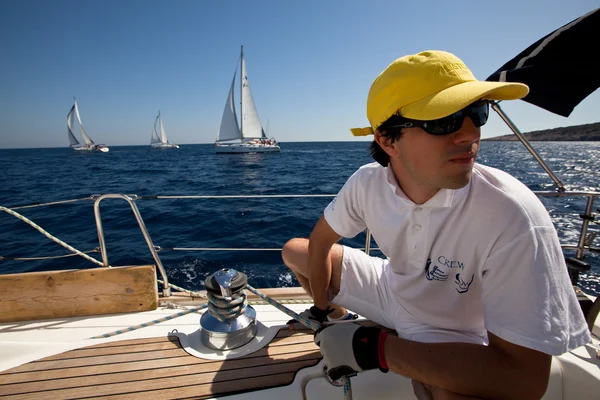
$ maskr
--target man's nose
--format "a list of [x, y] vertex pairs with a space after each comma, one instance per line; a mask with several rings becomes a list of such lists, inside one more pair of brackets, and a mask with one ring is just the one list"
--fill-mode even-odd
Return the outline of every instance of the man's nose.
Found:
[[479, 128], [475, 127], [470, 117], [465, 117], [463, 121], [461, 128], [453, 134], [453, 138], [456, 144], [463, 143], [471, 143], [475, 142], [480, 139], [481, 133]]

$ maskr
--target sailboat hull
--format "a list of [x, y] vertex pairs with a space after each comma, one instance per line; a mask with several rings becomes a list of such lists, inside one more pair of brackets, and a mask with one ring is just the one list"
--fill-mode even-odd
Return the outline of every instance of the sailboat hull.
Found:
[[153, 143], [155, 144], [151, 144], [151, 148], [154, 149], [160, 149], [158, 150], [167, 149], [178, 149], [180, 145], [168, 143], [165, 144], [161, 143]]
[[276, 152], [280, 152], [280, 147], [277, 145], [268, 145], [251, 143], [223, 144], [218, 144], [218, 142], [215, 146], [216, 153], [255, 153]]
[[78, 151], [92, 151], [109, 152], [109, 148], [107, 146], [101, 145], [74, 145], [76, 146], [71, 146], [73, 150]]

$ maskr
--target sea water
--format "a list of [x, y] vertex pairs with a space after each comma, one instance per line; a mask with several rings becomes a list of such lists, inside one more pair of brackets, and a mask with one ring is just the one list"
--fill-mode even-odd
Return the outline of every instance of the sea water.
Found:
[[[56, 237], [81, 251], [91, 251], [99, 247], [92, 200], [84, 200], [94, 194], [118, 193], [144, 196], [136, 203], [154, 244], [161, 247], [159, 255], [172, 283], [190, 289], [203, 289], [203, 278], [224, 267], [239, 269], [248, 275], [250, 284], [256, 287], [274, 287], [297, 286], [298, 282], [283, 264], [279, 251], [179, 251], [172, 248], [258, 248], [279, 249], [291, 237], [307, 237], [332, 197], [241, 199], [152, 199], [158, 195], [180, 196], [191, 195], [297, 195], [336, 194], [346, 180], [359, 166], [372, 161], [368, 153], [368, 142], [305, 142], [281, 144], [281, 153], [215, 154], [213, 145], [182, 145], [180, 149], [151, 150], [149, 146], [110, 146], [110, 153], [78, 152], [65, 148], [0, 150], [0, 205], [9, 207], [84, 198], [77, 202], [20, 209], [16, 210]], [[70, 253], [65, 248], [51, 241], [36, 230], [7, 213], [0, 213], [0, 258], [0, 273], [94, 267], [93, 263], [78, 256], [39, 260], [13, 260], [17, 258], [55, 257]], [[600, 191], [600, 142], [533, 142], [534, 147], [569, 190], [585, 190]], [[120, 199], [106, 199], [100, 204], [109, 262], [113, 266], [153, 264], [153, 259], [128, 202]], [[520, 142], [482, 142], [478, 162], [505, 170], [522, 181], [532, 190], [551, 191], [556, 189], [553, 182]], [[564, 243], [576, 244], [586, 203], [584, 198], [542, 198]], [[580, 276], [580, 286], [588, 293], [600, 295], [600, 255], [590, 253], [586, 258], [593, 270]], [[356, 247], [365, 247], [365, 235], [342, 241]], [[591, 224], [591, 230], [598, 232], [598, 224]], [[90, 255], [99, 260], [101, 255], [96, 252]], [[600, 247], [599, 237], [594, 247]]]

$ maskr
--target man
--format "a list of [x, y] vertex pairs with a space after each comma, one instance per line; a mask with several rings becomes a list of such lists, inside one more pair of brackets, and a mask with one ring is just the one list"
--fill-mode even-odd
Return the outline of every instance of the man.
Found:
[[[529, 92], [526, 84], [477, 81], [461, 60], [447, 52], [429, 51], [396, 59], [374, 80], [368, 96], [366, 113], [371, 127], [352, 130], [355, 135], [375, 134], [370, 153], [377, 162], [363, 166], [352, 175], [318, 221], [309, 239], [292, 239], [284, 246], [282, 257], [315, 302], [305, 313], [318, 321], [343, 317], [348, 309], [396, 331], [398, 336], [388, 336], [377, 328], [366, 328], [354, 323], [334, 324], [316, 334], [330, 377], [335, 378], [369, 369], [390, 370], [413, 379], [415, 394], [422, 398], [540, 398], [546, 390], [552, 357], [587, 343], [591, 339], [568, 276], [557, 235], [546, 209], [526, 186], [502, 171], [475, 163], [480, 141], [480, 127], [487, 122], [490, 100], [510, 100], [522, 98]], [[353, 237], [367, 227], [387, 259], [371, 257], [358, 250], [335, 244], [342, 237]]]

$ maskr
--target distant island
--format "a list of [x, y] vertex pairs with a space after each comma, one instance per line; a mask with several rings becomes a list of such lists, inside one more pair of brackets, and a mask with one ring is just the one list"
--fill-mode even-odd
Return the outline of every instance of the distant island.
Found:
[[[595, 123], [549, 129], [529, 132], [524, 133], [524, 136], [530, 141], [600, 141], [600, 122]], [[517, 136], [513, 134], [481, 139], [483, 141], [516, 141], [518, 140]]]

